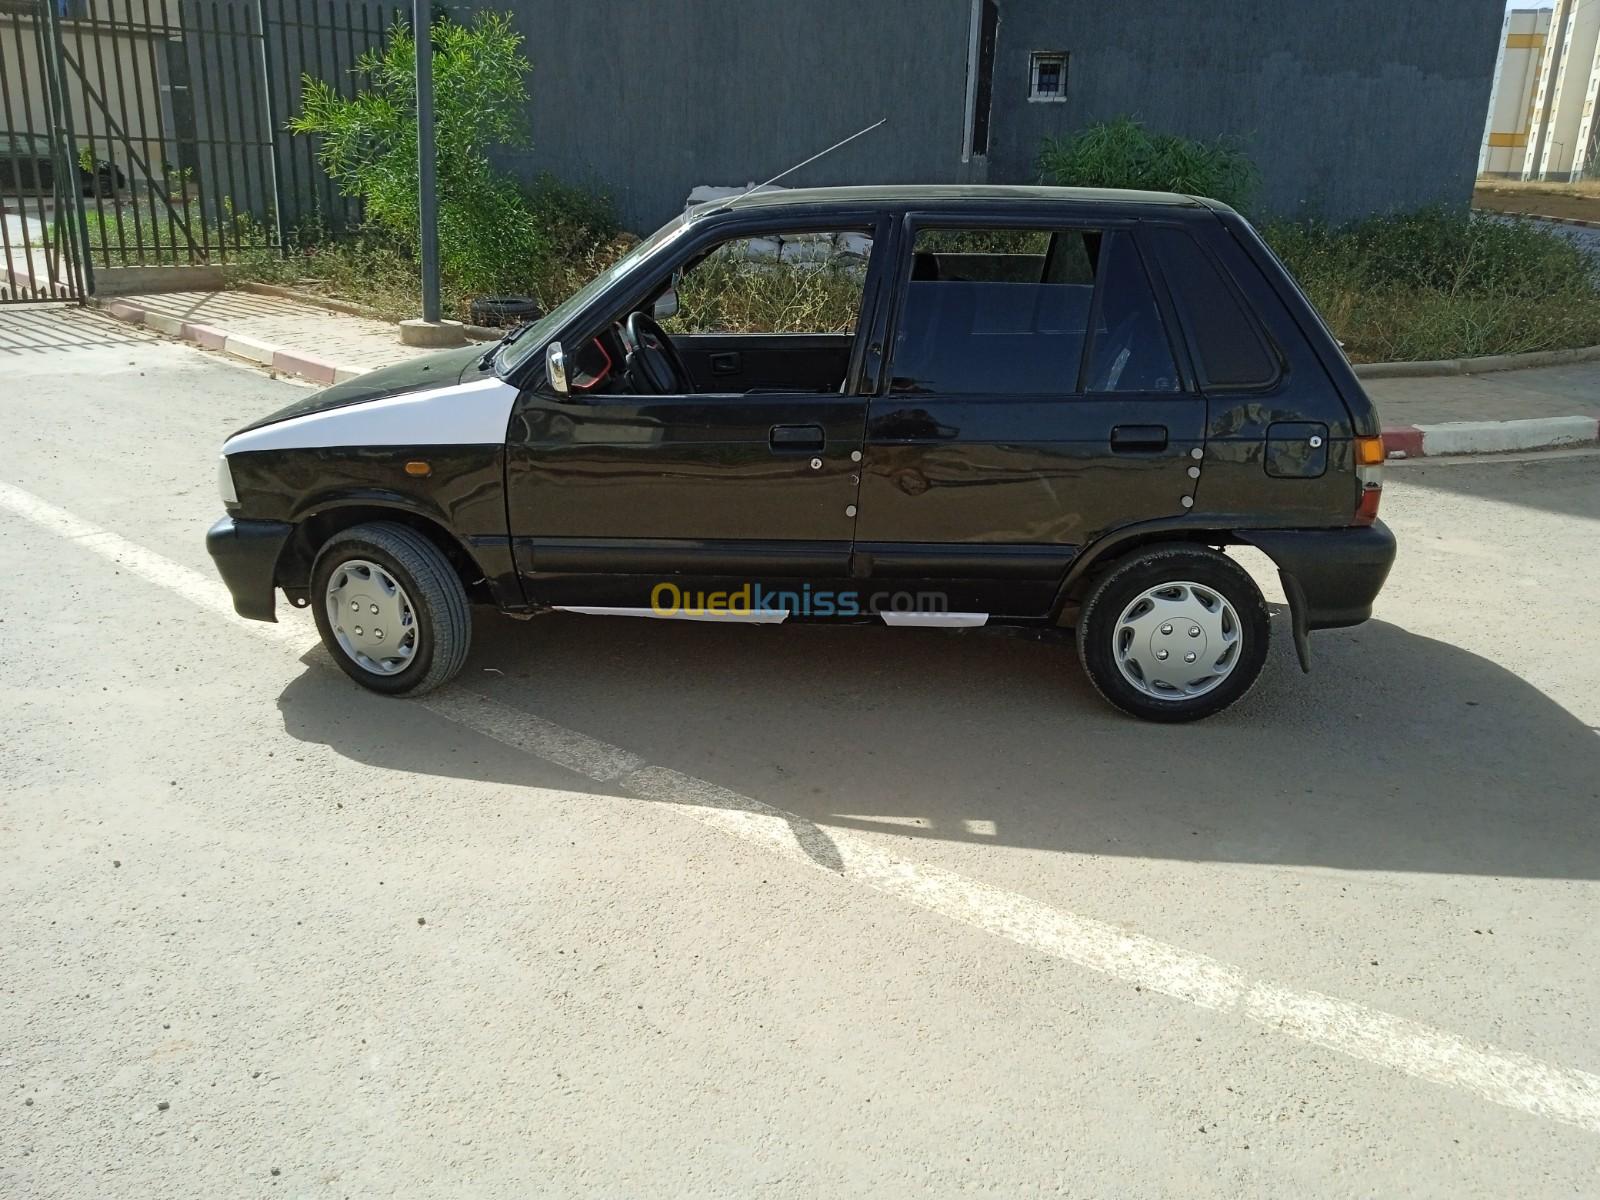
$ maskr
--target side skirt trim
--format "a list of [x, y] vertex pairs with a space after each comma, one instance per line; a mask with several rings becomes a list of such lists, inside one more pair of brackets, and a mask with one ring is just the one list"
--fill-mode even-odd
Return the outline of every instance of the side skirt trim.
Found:
[[[784, 622], [791, 614], [786, 610], [729, 611], [725, 610], [682, 610], [664, 612], [651, 608], [632, 607], [555, 605], [552, 610], [583, 615], [608, 616], [752, 624], [775, 624]], [[967, 612], [924, 613], [920, 612], [886, 612], [879, 614], [889, 627], [969, 628], [987, 625], [989, 613]]]
[[570, 606], [556, 605], [553, 610], [595, 616], [613, 616], [747, 624], [774, 624], [783, 622], [790, 615], [788, 610], [752, 610], [748, 611], [706, 610], [680, 610], [665, 613], [652, 608], [598, 606]]
[[967, 628], [984, 626], [988, 621], [991, 614], [978, 612], [882, 612], [881, 615], [887, 626], [894, 627]]

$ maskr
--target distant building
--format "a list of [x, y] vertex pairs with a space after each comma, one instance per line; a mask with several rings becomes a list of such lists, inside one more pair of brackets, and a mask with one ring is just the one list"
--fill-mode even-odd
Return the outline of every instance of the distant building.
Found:
[[1506, 13], [1479, 165], [1480, 175], [1520, 177], [1523, 173], [1535, 110], [1535, 93], [1552, 20], [1551, 8], [1525, 8]]
[[[1600, 5], [1591, 0], [1557, 0], [1553, 10], [1543, 13], [1545, 32], [1537, 76], [1529, 98], [1529, 113], [1520, 166], [1505, 169], [1523, 178], [1564, 181], [1600, 175], [1600, 123], [1595, 120], [1597, 92], [1600, 88]], [[1497, 91], [1506, 85], [1511, 22], [1528, 14], [1526, 9], [1508, 15], [1506, 44], [1502, 49], [1502, 69], [1497, 78]]]
[[[474, 0], [450, 6], [459, 17], [474, 9], [510, 10], [531, 62], [530, 150], [499, 155], [499, 164], [528, 179], [544, 171], [609, 190], [629, 227], [648, 229], [680, 209], [691, 188], [758, 182], [883, 116], [888, 126], [784, 180], [795, 187], [859, 182], [1036, 182], [1040, 142], [1125, 114], [1155, 130], [1203, 139], [1236, 138], [1263, 173], [1253, 211], [1260, 215], [1347, 217], [1432, 204], [1466, 206], [1471, 196], [1502, 15], [1486, 0], [1336, 0], [1145, 0], [1134, 5], [1046, 0], [601, 0]], [[1588, 11], [1600, 20], [1600, 0], [1586, 0]]]

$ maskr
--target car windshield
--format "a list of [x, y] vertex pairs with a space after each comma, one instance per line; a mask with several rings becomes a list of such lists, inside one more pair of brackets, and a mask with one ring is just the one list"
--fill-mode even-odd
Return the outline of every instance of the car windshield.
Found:
[[665, 225], [528, 329], [498, 353], [496, 363], [499, 374], [506, 375], [515, 372], [552, 336], [603, 291], [630, 273], [641, 263], [669, 244], [688, 228], [687, 218], [679, 217]]

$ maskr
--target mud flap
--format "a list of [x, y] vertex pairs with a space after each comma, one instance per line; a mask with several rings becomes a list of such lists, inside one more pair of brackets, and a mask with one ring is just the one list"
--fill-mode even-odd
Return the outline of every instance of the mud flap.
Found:
[[1309, 674], [1311, 669], [1309, 650], [1309, 633], [1307, 615], [1307, 603], [1304, 591], [1298, 580], [1287, 572], [1280, 569], [1279, 577], [1289, 604], [1293, 642], [1303, 673]]

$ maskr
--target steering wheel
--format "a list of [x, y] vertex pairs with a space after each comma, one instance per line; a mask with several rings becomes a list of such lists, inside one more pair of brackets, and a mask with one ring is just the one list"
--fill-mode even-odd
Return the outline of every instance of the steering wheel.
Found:
[[690, 377], [669, 337], [655, 320], [644, 312], [636, 311], [629, 316], [625, 326], [627, 349], [625, 361], [629, 379], [637, 387], [655, 394], [675, 394], [693, 392]]

